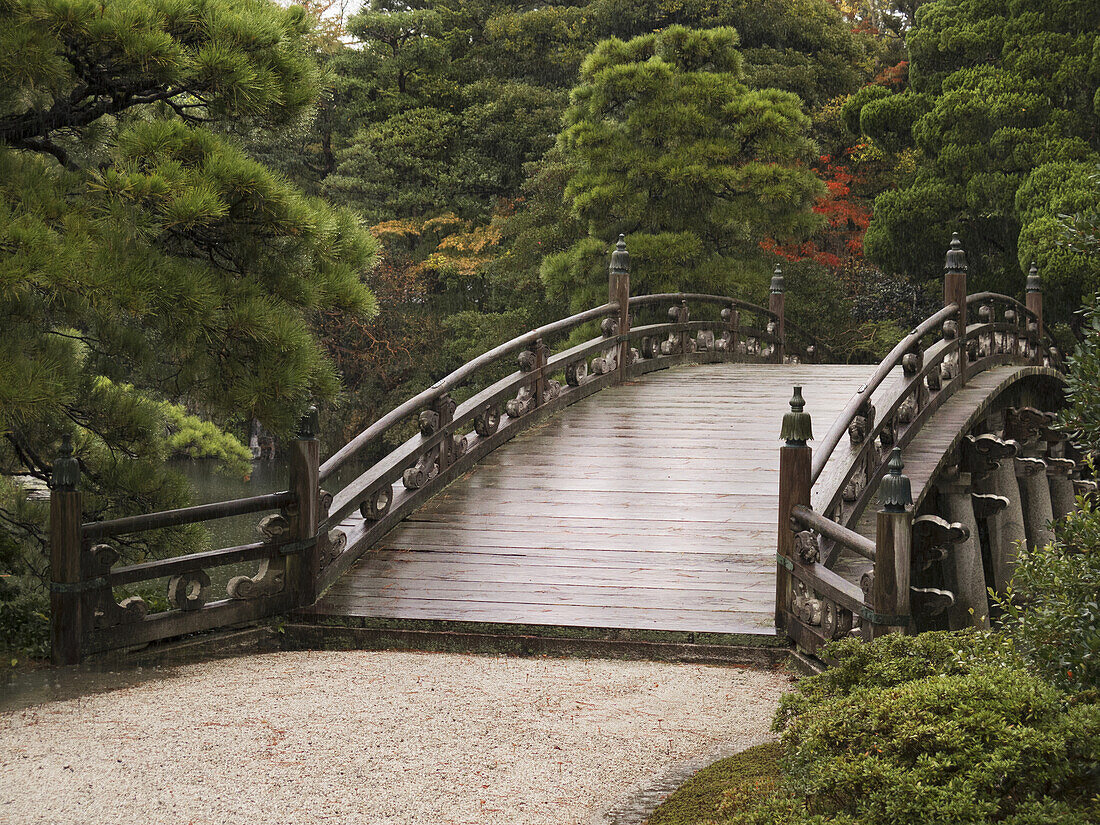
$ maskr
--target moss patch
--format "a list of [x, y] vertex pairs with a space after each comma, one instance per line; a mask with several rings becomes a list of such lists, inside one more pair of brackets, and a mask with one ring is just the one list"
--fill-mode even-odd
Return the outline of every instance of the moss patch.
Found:
[[664, 801], [647, 820], [646, 825], [696, 825], [744, 811], [776, 790], [782, 777], [779, 761], [783, 752], [780, 743], [766, 743], [745, 750], [731, 757], [720, 760], [699, 771]]

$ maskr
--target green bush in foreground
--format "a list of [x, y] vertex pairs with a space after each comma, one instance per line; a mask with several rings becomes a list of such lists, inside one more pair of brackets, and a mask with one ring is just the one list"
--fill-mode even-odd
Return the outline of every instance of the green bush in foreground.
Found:
[[1056, 685], [1070, 691], [1100, 690], [1100, 514], [1089, 500], [1081, 498], [1077, 512], [1072, 513], [1059, 527], [1057, 540], [1049, 545], [1019, 552], [1010, 592], [997, 600], [1003, 612], [1001, 626], [1013, 646], [1029, 666]]
[[696, 773], [661, 804], [646, 821], [646, 825], [685, 825], [699, 822], [701, 817], [735, 814], [750, 808], [775, 791], [781, 778], [778, 762], [782, 755], [782, 748], [778, 743], [771, 742], [748, 748], [732, 756], [718, 761]]
[[1005, 659], [1002, 652], [984, 650], [988, 636], [931, 633], [916, 637], [888, 636], [870, 645], [847, 639], [826, 650], [839, 664], [824, 674], [804, 680], [795, 693], [784, 698], [776, 722], [786, 749], [784, 788], [763, 805], [728, 821], [747, 824], [848, 823], [862, 825], [992, 823], [1085, 825], [1100, 816], [1100, 705], [1069, 695]]

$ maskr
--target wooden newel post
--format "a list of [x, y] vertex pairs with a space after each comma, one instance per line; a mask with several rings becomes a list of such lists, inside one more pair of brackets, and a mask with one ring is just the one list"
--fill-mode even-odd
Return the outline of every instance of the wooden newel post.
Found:
[[776, 363], [782, 364], [785, 360], [785, 313], [784, 309], [785, 301], [785, 280], [780, 265], [776, 264], [770, 284], [769, 309], [775, 315], [776, 327], [775, 333], [777, 340], [774, 347], [774, 355]]
[[912, 498], [910, 481], [902, 472], [904, 464], [900, 447], [894, 447], [880, 488], [879, 497], [882, 506], [877, 515], [876, 548], [873, 579], [870, 594], [871, 608], [885, 623], [870, 623], [869, 634], [872, 638], [892, 632], [907, 632], [910, 628], [910, 576], [912, 537]]
[[622, 382], [626, 378], [629, 366], [631, 349], [628, 335], [630, 327], [629, 305], [630, 291], [629, 254], [626, 247], [625, 236], [620, 233], [615, 249], [612, 253], [609, 268], [609, 302], [618, 304], [618, 331], [620, 338], [617, 361], [618, 365], [618, 380]]
[[965, 384], [967, 379], [968, 360], [967, 339], [967, 266], [965, 254], [958, 233], [953, 233], [949, 249], [946, 255], [944, 271], [944, 306], [958, 305], [957, 324], [957, 339], [958, 365], [961, 383]]
[[53, 463], [50, 485], [50, 548], [51, 590], [50, 594], [51, 616], [51, 658], [54, 665], [70, 665], [80, 663], [84, 624], [81, 559], [82, 494], [79, 489], [79, 461], [74, 457], [70, 435], [64, 435], [58, 458]]
[[1040, 342], [1044, 333], [1043, 310], [1043, 298], [1041, 282], [1036, 263], [1032, 261], [1026, 281], [1026, 291], [1025, 302], [1026, 308], [1036, 316], [1037, 322], [1037, 331]]
[[787, 616], [792, 610], [791, 566], [795, 557], [794, 548], [795, 535], [791, 523], [791, 509], [797, 505], [810, 506], [812, 451], [807, 442], [812, 438], [811, 416], [804, 411], [805, 404], [800, 386], [795, 386], [790, 405], [791, 411], [783, 416], [780, 437], [785, 442], [780, 451], [779, 497], [775, 623], [779, 630], [787, 628]]
[[[548, 354], [544, 341], [541, 337], [536, 340], [534, 349], [535, 359], [535, 382], [534, 387], [536, 408], [542, 406], [546, 399], [546, 391], [547, 379], [545, 374]], [[453, 418], [449, 417], [446, 423], [450, 423]], [[440, 425], [444, 423], [441, 416]]]
[[727, 354], [728, 360], [736, 360], [740, 350], [740, 326], [739, 309], [734, 305], [732, 305], [722, 310], [722, 317], [727, 321], [730, 338]]
[[287, 583], [295, 592], [297, 606], [311, 605], [316, 601], [318, 580], [320, 571], [320, 546], [316, 540], [318, 531], [320, 506], [319, 469], [318, 413], [315, 406], [311, 406], [300, 421], [296, 439], [290, 443], [288, 462], [290, 491], [295, 497], [292, 540], [304, 543], [303, 549], [287, 558]]

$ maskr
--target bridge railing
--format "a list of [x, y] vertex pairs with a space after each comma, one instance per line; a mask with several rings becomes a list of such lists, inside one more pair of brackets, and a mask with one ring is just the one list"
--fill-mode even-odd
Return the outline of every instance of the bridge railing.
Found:
[[[980, 372], [1008, 363], [1062, 370], [1062, 357], [1043, 329], [1041, 288], [1034, 266], [1028, 276], [1026, 305], [1007, 295], [985, 292], [967, 296], [965, 255], [956, 235], [946, 258], [944, 307], [913, 329], [888, 354], [838, 415], [814, 452], [809, 449], [809, 420], [799, 423], [804, 403], [798, 387], [784, 429], [795, 433], [781, 449], [776, 625], [810, 651], [851, 631], [854, 617], [861, 617], [863, 635], [868, 638], [887, 630], [911, 630], [913, 611], [941, 612], [953, 603], [954, 593], [932, 588], [912, 588], [909, 582], [913, 525], [908, 479], [902, 476], [902, 451], [938, 409]], [[862, 578], [862, 591], [831, 570], [844, 549], [873, 562], [873, 570]], [[883, 509], [878, 512], [877, 540], [873, 542], [853, 530], [876, 495]], [[955, 526], [929, 515], [917, 519], [917, 532], [959, 534]], [[846, 433], [851, 445], [847, 451], [838, 449]], [[820, 513], [809, 509], [811, 497], [817, 500]]]
[[[608, 303], [526, 332], [467, 363], [374, 422], [321, 464], [315, 409], [303, 420], [298, 438], [289, 445], [290, 490], [280, 493], [82, 525], [79, 471], [70, 455], [60, 458], [51, 496], [52, 629], [54, 662], [73, 663], [85, 655], [247, 622], [307, 606], [399, 521], [492, 450], [551, 413], [604, 388], [650, 371], [685, 363], [813, 361], [830, 357], [830, 350], [785, 317], [783, 276], [778, 268], [772, 278], [768, 308], [727, 296], [685, 293], [630, 296], [629, 257], [622, 236], [610, 259]], [[142, 532], [264, 512], [259, 542], [119, 567], [120, 547]], [[339, 490], [333, 487], [336, 471], [373, 453], [386, 436], [412, 419], [418, 431]], [[138, 596], [116, 601], [116, 589], [162, 581], [167, 589], [166, 609], [156, 612]], [[256, 563], [255, 574], [231, 576], [217, 599], [207, 570]], [[598, 322], [598, 335], [580, 343], [569, 343], [581, 330]], [[519, 369], [494, 381], [501, 364], [513, 360]], [[459, 402], [454, 396], [460, 387], [472, 394]]]

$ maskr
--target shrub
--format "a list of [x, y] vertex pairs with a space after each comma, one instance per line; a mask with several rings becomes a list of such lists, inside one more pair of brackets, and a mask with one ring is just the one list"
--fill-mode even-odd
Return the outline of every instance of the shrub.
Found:
[[831, 671], [802, 681], [796, 693], [784, 699], [775, 725], [784, 733], [786, 787], [763, 806], [730, 820], [739, 823], [849, 823], [853, 825], [897, 825], [935, 823], [1087, 823], [1100, 814], [1100, 706], [1066, 694], [1005, 658], [992, 637], [979, 634], [928, 633], [918, 637], [886, 636], [869, 645], [848, 640], [825, 649], [838, 663]]
[[1010, 590], [1002, 597], [995, 597], [1003, 612], [1001, 626], [1028, 665], [1060, 687], [1073, 691], [1100, 689], [1100, 513], [1088, 499], [1080, 498], [1078, 511], [1070, 514], [1060, 527], [1057, 539], [1052, 545], [1020, 550]]

